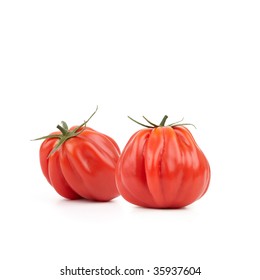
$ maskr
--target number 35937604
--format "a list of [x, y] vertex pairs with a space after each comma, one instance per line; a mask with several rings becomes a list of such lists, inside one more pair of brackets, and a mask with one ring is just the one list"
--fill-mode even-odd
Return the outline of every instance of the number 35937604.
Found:
[[201, 271], [200, 267], [183, 267], [179, 266], [181, 267], [154, 267], [153, 272], [154, 275], [201, 275]]

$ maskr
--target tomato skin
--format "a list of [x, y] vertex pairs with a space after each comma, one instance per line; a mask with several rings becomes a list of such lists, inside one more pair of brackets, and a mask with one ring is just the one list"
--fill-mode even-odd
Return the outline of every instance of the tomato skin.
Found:
[[[111, 137], [96, 131], [88, 127], [84, 127], [80, 129], [80, 134], [65, 141], [56, 152], [50, 154], [59, 139], [55, 138], [49, 138], [44, 141], [40, 148], [40, 161], [42, 172], [48, 181], [61, 196], [68, 199], [76, 199], [83, 198], [96, 201], [109, 201], [119, 195], [115, 182], [115, 176], [114, 178], [115, 169], [120, 153], [119, 147]], [[72, 131], [75, 127], [71, 127], [68, 131]], [[59, 131], [51, 134], [61, 134]]]
[[121, 155], [116, 168], [116, 181], [119, 192], [129, 202], [142, 207], [159, 208], [182, 208], [192, 203], [200, 198], [204, 195], [208, 188], [210, 180], [210, 166], [205, 156], [196, 143], [193, 137], [188, 129], [182, 126], [177, 126], [173, 127], [167, 126], [139, 130], [130, 139], [126, 145]]

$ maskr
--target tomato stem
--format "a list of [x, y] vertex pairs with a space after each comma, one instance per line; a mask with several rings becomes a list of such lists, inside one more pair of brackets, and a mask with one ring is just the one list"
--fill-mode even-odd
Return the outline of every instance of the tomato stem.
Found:
[[162, 120], [160, 124], [158, 125], [162, 127], [163, 126], [165, 126], [165, 123], [168, 117], [169, 116], [165, 115]]
[[62, 125], [57, 125], [57, 127], [61, 132], [63, 134], [49, 134], [49, 135], [34, 139], [32, 140], [42, 140], [46, 139], [57, 138], [58, 140], [56, 144], [50, 153], [49, 152], [48, 158], [60, 148], [64, 142], [71, 138], [76, 136], [80, 134], [83, 130], [79, 130], [84, 126], [86, 126], [87, 122], [92, 118], [97, 111], [98, 110], [98, 106], [97, 105], [96, 109], [89, 118], [85, 121], [79, 126], [75, 127], [74, 129], [70, 131], [66, 122], [62, 121], [61, 124]]
[[143, 118], [151, 125], [147, 125], [142, 123], [138, 121], [137, 121], [129, 116], [127, 117], [136, 123], [144, 127], [149, 128], [153, 128], [169, 126], [173, 128], [177, 126], [180, 126], [191, 125], [195, 128], [196, 128], [193, 124], [189, 123], [181, 123], [183, 120], [183, 118], [179, 121], [166, 125], [166, 120], [168, 119], [168, 115], [165, 115], [159, 125], [157, 125], [154, 123], [150, 121], [145, 117], [143, 115]]
[[67, 135], [68, 131], [68, 130], [63, 127], [59, 125], [56, 127], [61, 131], [63, 135]]
[[91, 116], [79, 126], [74, 129], [73, 132], [77, 132], [81, 127], [86, 126], [86, 125], [90, 119], [94, 116], [98, 109], [98, 106], [97, 106], [95, 111], [91, 114]]
[[143, 117], [148, 123], [152, 125], [152, 127], [156, 127], [158, 126], [147, 119], [147, 118], [143, 116]]
[[[129, 119], [142, 126], [148, 128], [153, 128], [156, 126], [149, 126], [141, 123], [135, 120], [129, 116], [128, 117]], [[149, 121], [149, 123], [150, 123], [150, 122]]]

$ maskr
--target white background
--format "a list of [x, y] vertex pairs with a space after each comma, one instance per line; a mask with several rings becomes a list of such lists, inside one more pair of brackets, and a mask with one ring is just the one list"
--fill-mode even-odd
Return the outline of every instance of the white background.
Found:
[[[60, 268], [82, 266], [90, 268], [111, 267], [151, 269], [155, 266], [201, 266], [201, 276], [157, 277], [147, 273], [141, 277], [117, 277], [121, 279], [259, 279], [259, 235], [259, 193], [260, 181], [259, 177], [260, 139], [259, 127], [260, 53], [260, 1], [87, 1], [23, 1], [1, 0], [0, 5], [0, 73], [1, 139], [0, 151], [1, 173], [1, 198], [0, 204], [1, 226], [0, 252], [1, 258], [0, 279], [112, 279], [116, 277], [69, 277], [59, 276]], [[119, 198], [109, 203], [92, 203], [85, 201], [66, 201], [56, 194], [41, 173], [38, 156], [40, 143], [29, 140], [56, 131], [56, 125], [63, 119], [71, 125], [81, 124], [95, 109], [97, 104], [100, 109], [88, 125], [113, 137], [122, 149], [128, 139], [139, 127], [127, 118], [127, 114], [140, 120], [143, 114], [153, 122], [160, 122], [165, 113], [169, 115], [169, 121], [176, 121], [183, 117], [197, 126], [197, 130], [190, 128], [199, 145], [206, 155], [211, 165], [212, 177], [208, 193], [200, 200], [182, 210], [156, 210], [139, 208]]]

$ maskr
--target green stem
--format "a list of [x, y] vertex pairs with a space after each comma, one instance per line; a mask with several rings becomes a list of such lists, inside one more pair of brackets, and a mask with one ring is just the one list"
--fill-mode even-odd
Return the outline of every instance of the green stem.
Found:
[[73, 130], [69, 130], [67, 123], [63, 121], [62, 120], [61, 125], [57, 125], [57, 127], [61, 132], [63, 134], [52, 134], [35, 139], [33, 140], [41, 140], [46, 139], [57, 138], [58, 140], [56, 144], [50, 153], [49, 152], [48, 158], [58, 150], [67, 140], [80, 134], [84, 129], [82, 130], [80, 130], [94, 115], [97, 111], [98, 110], [98, 106], [97, 105], [96, 109], [89, 118], [85, 121], [79, 126], [75, 127]]
[[92, 114], [87, 120], [87, 121], [84, 122], [79, 126], [74, 129], [73, 132], [77, 132], [80, 128], [87, 124], [90, 119], [94, 116], [98, 109], [98, 105], [96, 108], [96, 109]]
[[143, 117], [150, 125], [143, 124], [139, 122], [128, 116], [128, 118], [135, 122], [136, 123], [147, 128], [153, 128], [164, 127], [166, 126], [174, 128], [175, 127], [180, 126], [191, 125], [195, 127], [193, 128], [197, 128], [192, 124], [188, 123], [181, 123], [183, 120], [183, 118], [179, 121], [166, 125], [166, 120], [169, 118], [167, 117], [169, 116], [165, 115], [159, 125], [157, 125], [154, 123], [150, 121], [145, 117], [143, 115]]
[[186, 126], [190, 125], [194, 127], [196, 129], [197, 129], [196, 126], [190, 123], [177, 123], [179, 124], [169, 125], [173, 127], [182, 126]]
[[66, 129], [67, 131], [69, 129], [67, 123], [63, 121], [61, 121], [62, 127]]
[[62, 125], [57, 125], [57, 128], [61, 131], [64, 136], [68, 134], [68, 130], [61, 126]]
[[158, 125], [161, 126], [165, 126], [165, 123], [168, 117], [169, 116], [165, 115], [162, 120], [160, 124]]
[[154, 128], [154, 126], [149, 126], [141, 123], [135, 120], [129, 116], [128, 117], [129, 119], [142, 126], [148, 128]]
[[143, 115], [143, 117], [148, 123], [152, 125], [152, 127], [156, 127], [159, 126], [155, 124], [150, 121], [145, 117]]

